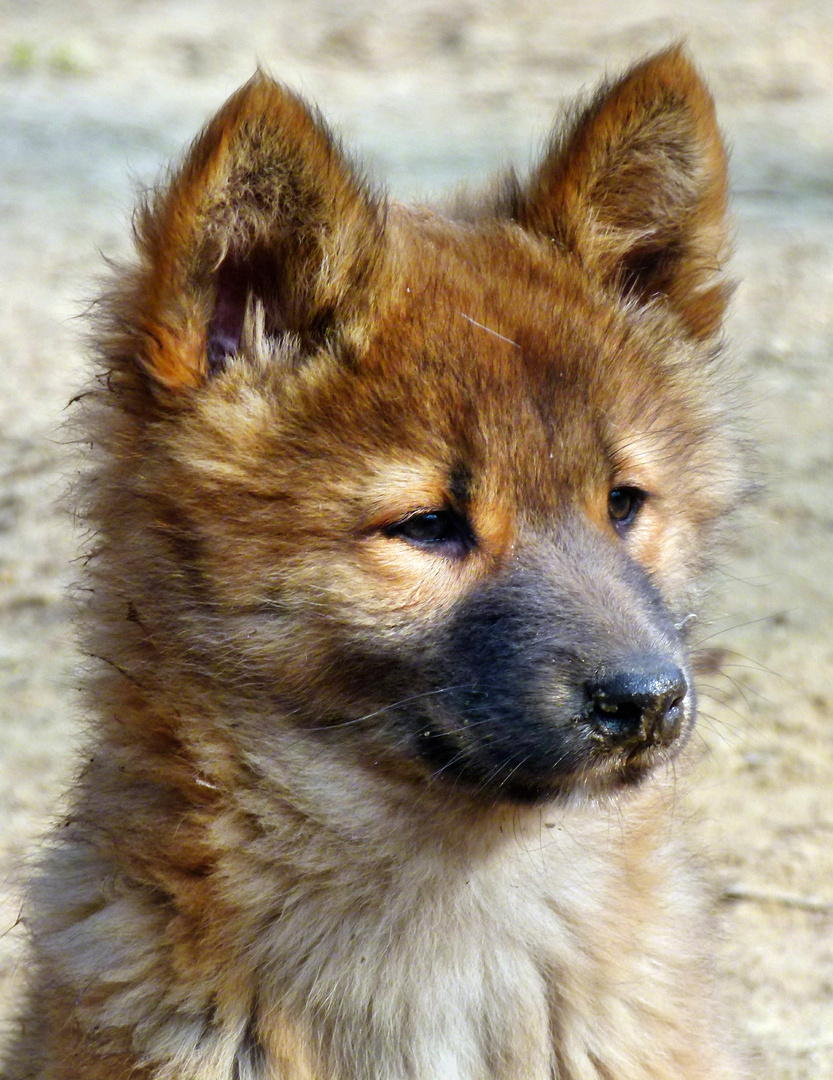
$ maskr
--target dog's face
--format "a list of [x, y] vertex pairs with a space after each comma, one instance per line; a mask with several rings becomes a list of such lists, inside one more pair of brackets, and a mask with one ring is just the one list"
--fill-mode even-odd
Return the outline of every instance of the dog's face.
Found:
[[[525, 191], [516, 185], [464, 222], [390, 208], [384, 217], [342, 168], [330, 194], [335, 220], [303, 189], [305, 173], [323, 174], [315, 155], [336, 153], [295, 100], [261, 83], [232, 101], [196, 147], [188, 166], [145, 223], [147, 266], [122, 304], [137, 328], [120, 348], [140, 357], [120, 388], [132, 435], [142, 442], [141, 466], [131, 449], [127, 496], [143, 509], [135, 541], [123, 531], [120, 542], [142, 568], [143, 587], [129, 596], [130, 621], [164, 645], [166, 661], [264, 715], [280, 715], [408, 782], [448, 785], [479, 797], [525, 801], [632, 785], [679, 747], [694, 723], [694, 695], [683, 636], [712, 527], [734, 498], [734, 448], [714, 396], [711, 355], [725, 294], [711, 279], [721, 244], [725, 167], [706, 93], [680, 55], [668, 54], [630, 75], [589, 110], [568, 142], [555, 147]], [[617, 110], [633, 128], [634, 97], [654, 103], [618, 179], [594, 138], [607, 148]], [[212, 220], [242, 172], [238, 199], [257, 197], [255, 210], [239, 204], [220, 248], [205, 250], [221, 228]], [[289, 224], [270, 221], [293, 154], [300, 154]], [[263, 150], [268, 111], [285, 111], [273, 150]], [[191, 229], [193, 253], [171, 259], [167, 248]], [[677, 126], [659, 97], [677, 78]], [[226, 170], [223, 200], [210, 193], [219, 160]], [[250, 142], [230, 164], [218, 157], [222, 146]], [[653, 151], [648, 199], [640, 170]], [[633, 184], [634, 198], [617, 207], [625, 181]]]

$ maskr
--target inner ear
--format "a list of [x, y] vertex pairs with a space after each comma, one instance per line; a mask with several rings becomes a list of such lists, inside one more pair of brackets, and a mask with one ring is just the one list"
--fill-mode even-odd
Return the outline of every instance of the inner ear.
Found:
[[252, 289], [252, 279], [249, 267], [240, 259], [230, 255], [220, 266], [216, 276], [216, 290], [214, 308], [207, 328], [207, 364], [209, 376], [216, 375], [226, 367], [229, 358], [237, 352], [241, 342], [246, 309]]
[[255, 250], [244, 257], [236, 253], [227, 254], [214, 276], [214, 307], [208, 322], [206, 340], [207, 371], [210, 378], [225, 370], [229, 360], [240, 350], [246, 316], [252, 302], [258, 300], [264, 315], [263, 331], [270, 337], [277, 337], [288, 331], [300, 332], [304, 329], [293, 307], [291, 296], [275, 256], [263, 250]]
[[618, 286], [624, 295], [631, 296], [640, 301], [648, 301], [652, 296], [665, 294], [670, 290], [676, 270], [683, 256], [682, 246], [671, 241], [662, 246], [655, 244], [636, 248], [622, 258], [619, 273]]

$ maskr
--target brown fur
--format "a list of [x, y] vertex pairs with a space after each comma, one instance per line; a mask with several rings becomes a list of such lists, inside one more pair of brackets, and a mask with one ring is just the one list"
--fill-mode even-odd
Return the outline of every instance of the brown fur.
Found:
[[[691, 693], [675, 745], [623, 751], [565, 702], [620, 656], [662, 652], [690, 679], [684, 639], [722, 522], [741, 492], [739, 454], [716, 348], [727, 291], [718, 271], [725, 253], [726, 162], [709, 95], [685, 56], [675, 48], [639, 65], [575, 113], [526, 182], [510, 176], [480, 200], [460, 199], [451, 217], [389, 203], [365, 186], [319, 119], [294, 95], [259, 74], [227, 103], [137, 219], [138, 258], [106, 298], [100, 340], [103, 375], [85, 410], [96, 453], [84, 504], [96, 537], [90, 562], [89, 701], [96, 720], [92, 749], [28, 904], [34, 968], [30, 1001], [5, 1067], [8, 1080], [280, 1080], [701, 1080], [729, 1075], [714, 1044], [698, 891], [675, 811], [673, 755], [694, 722]], [[610, 490], [648, 492], [632, 529], [613, 528]], [[523, 746], [549, 725], [566, 748], [545, 764]], [[410, 534], [438, 511], [451, 531], [439, 545]]]

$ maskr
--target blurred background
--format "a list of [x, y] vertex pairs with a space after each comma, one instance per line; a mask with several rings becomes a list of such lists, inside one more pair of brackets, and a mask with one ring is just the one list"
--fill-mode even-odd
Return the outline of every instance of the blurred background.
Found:
[[0, 1008], [6, 1014], [19, 975], [19, 880], [22, 861], [60, 806], [58, 795], [71, 773], [81, 721], [76, 710], [77, 667], [65, 589], [77, 571], [79, 538], [62, 503], [73, 466], [61, 427], [72, 392], [84, 381], [84, 312], [97, 292], [105, 261], [128, 254], [130, 212], [137, 187], [150, 184], [220, 102], [260, 64], [316, 102], [370, 171], [397, 196], [427, 198], [460, 180], [478, 180], [509, 159], [524, 164], [537, 151], [563, 101], [650, 51], [684, 37], [710, 83], [731, 146], [738, 288], [727, 332], [747, 396], [746, 421], [759, 443], [764, 490], [720, 572], [710, 620], [697, 633], [723, 671], [703, 679], [699, 769], [687, 794], [712, 871], [720, 933], [718, 958], [727, 1011], [758, 1080], [833, 1079], [833, 472], [833, 6], [825, 0], [468, 0], [72, 0], [0, 0], [0, 653]]

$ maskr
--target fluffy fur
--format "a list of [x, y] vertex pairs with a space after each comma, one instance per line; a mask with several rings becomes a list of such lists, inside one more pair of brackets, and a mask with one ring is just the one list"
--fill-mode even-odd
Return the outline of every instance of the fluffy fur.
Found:
[[137, 261], [114, 280], [99, 331], [101, 376], [83, 405], [94, 454], [83, 505], [96, 537], [88, 565], [91, 749], [27, 905], [34, 975], [19, 1037], [7, 1054], [7, 1080], [711, 1080], [730, 1075], [715, 1048], [699, 895], [674, 804], [674, 761], [695, 720], [686, 636], [722, 522], [741, 494], [739, 454], [717, 349], [725, 301], [726, 163], [711, 99], [690, 62], [676, 48], [643, 62], [575, 111], [527, 180], [510, 174], [480, 198], [459, 197], [446, 215], [392, 204], [366, 185], [319, 118], [289, 91], [259, 74], [222, 107], [168, 181], [137, 213]]

